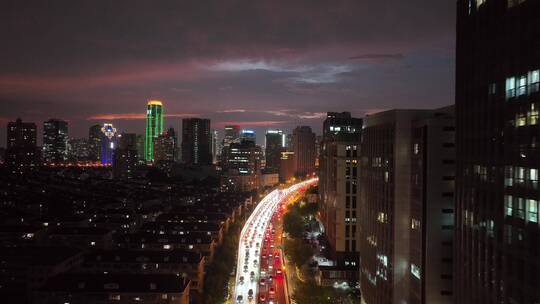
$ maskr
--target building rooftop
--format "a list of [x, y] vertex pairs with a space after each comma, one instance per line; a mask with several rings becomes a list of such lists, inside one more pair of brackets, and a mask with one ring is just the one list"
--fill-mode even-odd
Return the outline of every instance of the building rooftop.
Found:
[[58, 264], [81, 253], [81, 251], [77, 249], [69, 247], [2, 247], [0, 250], [0, 265], [14, 265], [35, 266], [50, 266]]
[[148, 263], [167, 263], [190, 264], [198, 264], [204, 258], [200, 253], [192, 251], [178, 250], [179, 249], [164, 251], [154, 251], [144, 250], [139, 251], [135, 250], [115, 249], [117, 250], [100, 250], [90, 253], [85, 256], [85, 263], [103, 262], [106, 263], [139, 263], [143, 262]]
[[183, 293], [188, 285], [190, 281], [179, 276], [162, 274], [157, 275], [117, 274], [62, 274], [51, 279], [41, 290], [44, 291], [85, 292], [94, 292], [145, 293]]

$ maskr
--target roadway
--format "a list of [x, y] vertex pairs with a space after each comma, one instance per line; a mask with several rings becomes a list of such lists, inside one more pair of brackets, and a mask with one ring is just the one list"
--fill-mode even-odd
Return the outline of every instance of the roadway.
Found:
[[[318, 179], [314, 178], [309, 180], [297, 183], [283, 190], [277, 189], [270, 193], [261, 200], [247, 220], [241, 232], [238, 247], [236, 279], [233, 297], [233, 302], [238, 304], [243, 303], [266, 303], [270, 304], [287, 303], [286, 296], [287, 292], [285, 282], [281, 273], [281, 251], [277, 248], [280, 241], [281, 231], [278, 224], [281, 220], [281, 206], [292, 196], [316, 183]], [[277, 259], [276, 254], [280, 255]]]

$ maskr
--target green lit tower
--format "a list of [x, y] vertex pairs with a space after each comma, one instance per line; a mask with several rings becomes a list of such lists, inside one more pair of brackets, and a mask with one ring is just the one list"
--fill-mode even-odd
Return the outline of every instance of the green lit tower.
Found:
[[161, 101], [155, 100], [150, 100], [147, 105], [146, 122], [146, 131], [144, 153], [144, 159], [147, 161], [154, 161], [154, 148], [153, 144], [154, 138], [158, 137], [163, 131], [163, 106]]

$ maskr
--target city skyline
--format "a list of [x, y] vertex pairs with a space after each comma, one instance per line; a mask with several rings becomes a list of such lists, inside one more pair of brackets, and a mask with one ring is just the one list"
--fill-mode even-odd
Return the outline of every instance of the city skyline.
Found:
[[[3, 67], [0, 79], [0, 123], [4, 125], [20, 116], [26, 121], [42, 122], [50, 118], [60, 118], [70, 122], [70, 137], [82, 137], [90, 125], [111, 122], [120, 129], [142, 134], [144, 130], [144, 113], [137, 111], [150, 99], [163, 100], [167, 105], [166, 126], [179, 127], [181, 118], [188, 116], [204, 117], [212, 120], [214, 128], [220, 129], [226, 124], [238, 124], [261, 132], [266, 127], [291, 130], [297, 125], [308, 125], [318, 131], [326, 112], [338, 108], [359, 116], [379, 110], [395, 108], [433, 108], [453, 103], [455, 14], [452, 2], [420, 1], [413, 3], [393, 0], [383, 3], [358, 3], [354, 1], [340, 1], [336, 3], [310, 2], [308, 10], [303, 9], [307, 3], [276, 2], [260, 4], [237, 3], [242, 9], [226, 3], [216, 4], [212, 10], [206, 10], [198, 3], [151, 6], [141, 3], [129, 6], [120, 2], [81, 8], [59, 0], [47, 8], [15, 2], [0, 14], [7, 24], [0, 30], [10, 42], [10, 48], [0, 49], [0, 63]], [[386, 21], [373, 28], [374, 16], [385, 16]], [[186, 13], [191, 11], [203, 12], [199, 21]], [[5, 128], [0, 129], [0, 142], [5, 142]], [[278, 17], [273, 14], [278, 8], [285, 13]], [[34, 45], [39, 45], [42, 51], [34, 52]]]

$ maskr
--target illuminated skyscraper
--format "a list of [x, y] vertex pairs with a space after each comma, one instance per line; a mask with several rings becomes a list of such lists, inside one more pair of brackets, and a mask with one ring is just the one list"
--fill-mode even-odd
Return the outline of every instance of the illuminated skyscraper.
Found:
[[147, 103], [146, 124], [146, 131], [145, 142], [144, 159], [147, 161], [154, 161], [154, 138], [158, 137], [163, 131], [163, 106], [161, 101], [156, 100], [152, 100]]
[[230, 143], [231, 143], [236, 140], [240, 137], [240, 126], [238, 125], [226, 125], [225, 128], [224, 134], [223, 145], [224, 147], [228, 147]]
[[50, 119], [45, 121], [43, 125], [43, 158], [45, 162], [55, 163], [62, 162], [67, 160], [68, 136], [68, 122], [58, 119]]
[[214, 164], [217, 164], [221, 151], [220, 146], [220, 144], [218, 140], [218, 131], [214, 129], [212, 131], [212, 160]]
[[116, 134], [117, 130], [113, 126], [113, 125], [109, 123], [105, 123], [101, 129], [102, 134], [101, 145], [102, 146], [101, 151], [101, 163], [105, 165], [111, 165], [113, 162], [113, 154], [116, 144]]
[[256, 133], [254, 130], [248, 129], [243, 129], [241, 132], [241, 136], [239, 137], [243, 140], [246, 140], [251, 141], [254, 143], [256, 143]]
[[224, 131], [224, 136], [222, 144], [220, 156], [220, 160], [221, 166], [224, 166], [228, 157], [230, 144], [234, 142], [239, 140], [240, 136], [240, 126], [238, 125], [226, 125]]

